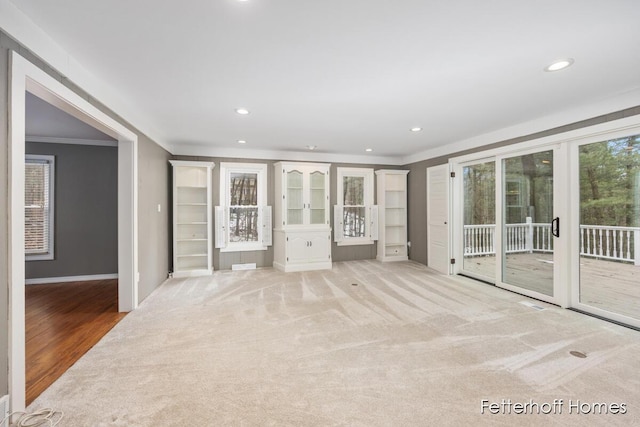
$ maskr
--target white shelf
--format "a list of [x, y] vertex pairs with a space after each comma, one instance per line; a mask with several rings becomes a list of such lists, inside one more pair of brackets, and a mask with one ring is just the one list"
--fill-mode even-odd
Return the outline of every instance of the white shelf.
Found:
[[213, 271], [212, 264], [212, 212], [211, 191], [213, 163], [207, 162], [177, 161], [171, 161], [173, 168], [173, 196], [174, 200], [173, 219], [173, 271], [185, 277], [209, 274]]
[[408, 259], [407, 230], [407, 170], [377, 170], [376, 174], [377, 178], [377, 201], [380, 208], [378, 212], [379, 236], [377, 251], [377, 259], [383, 261], [399, 261]]

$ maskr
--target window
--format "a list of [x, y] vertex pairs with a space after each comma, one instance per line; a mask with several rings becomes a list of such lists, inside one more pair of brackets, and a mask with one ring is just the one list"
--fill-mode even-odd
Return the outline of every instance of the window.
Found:
[[338, 204], [334, 209], [334, 226], [335, 230], [334, 237], [339, 246], [346, 245], [352, 245], [373, 244], [374, 238], [372, 226], [375, 222], [375, 208], [373, 204], [373, 169], [365, 168], [339, 168], [337, 170], [337, 186]]
[[266, 206], [267, 190], [266, 191], [267, 164], [221, 163], [220, 172], [220, 206], [216, 207], [216, 246], [224, 252], [258, 250], [265, 250], [267, 246], [271, 245], [271, 223], [270, 207]]
[[25, 155], [25, 257], [26, 261], [35, 260], [54, 260], [54, 246], [53, 242], [54, 228], [54, 156], [34, 155]]

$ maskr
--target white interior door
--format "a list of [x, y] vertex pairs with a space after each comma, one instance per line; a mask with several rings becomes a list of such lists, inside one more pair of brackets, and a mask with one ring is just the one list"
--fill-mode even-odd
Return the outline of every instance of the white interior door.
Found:
[[428, 266], [444, 274], [450, 274], [449, 229], [449, 164], [438, 166], [427, 168], [427, 212]]

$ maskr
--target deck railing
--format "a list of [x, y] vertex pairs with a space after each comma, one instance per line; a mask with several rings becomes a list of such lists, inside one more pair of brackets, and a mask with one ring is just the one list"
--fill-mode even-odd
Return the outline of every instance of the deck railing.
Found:
[[[583, 256], [635, 263], [634, 265], [640, 266], [640, 227], [627, 227], [580, 225], [580, 254]], [[533, 223], [528, 219], [527, 223], [511, 224], [506, 225], [505, 245], [507, 253], [553, 253], [553, 241], [550, 223]], [[464, 256], [495, 255], [495, 224], [485, 224], [481, 225], [464, 225]]]

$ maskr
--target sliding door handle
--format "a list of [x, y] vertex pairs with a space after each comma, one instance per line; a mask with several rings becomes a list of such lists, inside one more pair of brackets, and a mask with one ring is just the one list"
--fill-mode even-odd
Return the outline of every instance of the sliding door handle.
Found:
[[551, 232], [553, 236], [558, 237], [560, 236], [560, 221], [559, 217], [556, 217], [551, 223]]

